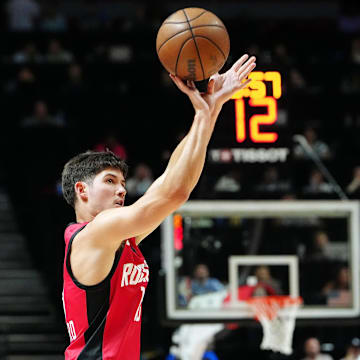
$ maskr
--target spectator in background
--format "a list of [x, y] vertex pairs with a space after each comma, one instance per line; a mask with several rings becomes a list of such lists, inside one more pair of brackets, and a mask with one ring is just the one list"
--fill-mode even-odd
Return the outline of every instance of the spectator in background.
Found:
[[46, 61], [49, 63], [71, 63], [74, 59], [74, 58], [73, 54], [69, 51], [65, 50], [59, 41], [55, 39], [54, 39], [49, 42], [48, 51], [46, 55]]
[[179, 306], [184, 307], [186, 307], [192, 295], [191, 290], [191, 280], [190, 276], [183, 276], [179, 277], [177, 282], [178, 292], [178, 302]]
[[135, 168], [134, 174], [127, 181], [126, 186], [128, 195], [133, 197], [137, 197], [142, 196], [154, 181], [152, 171], [149, 166], [143, 163], [139, 163]]
[[[165, 169], [170, 158], [171, 154], [173, 150], [171, 145], [166, 143], [164, 143], [162, 153], [161, 151], [161, 156], [160, 160], [157, 165], [153, 170], [155, 174], [163, 172], [164, 167]], [[180, 131], [180, 132], [176, 133], [174, 137], [174, 141], [179, 142], [185, 137], [186, 134], [184, 132]], [[200, 177], [199, 187], [201, 187], [201, 185], [204, 181], [204, 178], [207, 179], [207, 177], [202, 177], [201, 179]], [[167, 89], [166, 88], [166, 92], [174, 90], [174, 87], [171, 88]], [[167, 78], [171, 80], [168, 74], [167, 73]], [[173, 137], [172, 135], [171, 137], [168, 138], [172, 139]], [[209, 191], [209, 189], [207, 189], [207, 194]], [[170, 139], [166, 139], [167, 141]]]
[[286, 192], [290, 190], [291, 186], [290, 187], [290, 182], [287, 180], [280, 180], [280, 178], [278, 170], [275, 166], [271, 166], [267, 168], [266, 168], [263, 174], [263, 179], [259, 185], [255, 186], [255, 190], [261, 192]]
[[360, 339], [356, 337], [352, 339], [346, 350], [346, 352], [345, 356], [341, 359], [339, 360], [359, 360], [360, 358]]
[[[349, 67], [348, 71], [342, 76], [341, 83], [341, 89], [344, 94], [357, 94], [360, 90], [360, 73], [357, 67], [353, 67], [353, 68]], [[345, 116], [348, 117], [349, 115]]]
[[[311, 217], [307, 216], [308, 217], [287, 217], [285, 216], [273, 219], [273, 223], [276, 225], [274, 226], [290, 227], [295, 226], [299, 227], [308, 226], [320, 226], [321, 222], [319, 218], [315, 215]], [[289, 192], [281, 196], [280, 200], [285, 201], [293, 201], [298, 200], [297, 194]]]
[[333, 359], [330, 355], [321, 353], [320, 350], [320, 343], [318, 339], [314, 337], [311, 337], [306, 340], [304, 344], [304, 349], [305, 357], [301, 360], [333, 360]]
[[217, 279], [213, 277], [210, 277], [210, 273], [209, 269], [207, 265], [203, 263], [198, 263], [194, 268], [192, 276], [181, 276], [177, 282], [178, 290], [178, 299], [179, 305], [184, 307], [188, 305], [193, 296], [199, 295], [203, 295], [215, 292], [224, 290], [225, 286]]
[[261, 55], [261, 52], [259, 44], [255, 43], [253, 43], [249, 45], [248, 50], [247, 48], [248, 53], [254, 54], [254, 57], [255, 55], [258, 59]]
[[67, 30], [67, 19], [59, 10], [59, 4], [52, 1], [52, 3], [45, 9], [44, 9], [42, 18], [40, 22], [40, 28], [42, 31], [49, 32], [63, 32]]
[[[127, 160], [127, 152], [125, 146], [120, 143], [114, 134], [114, 131], [109, 130], [105, 135], [101, 141], [94, 146], [94, 150], [97, 151], [101, 152], [110, 150], [112, 152], [123, 160]], [[128, 189], [128, 185], [127, 183], [127, 187]]]
[[241, 188], [241, 183], [240, 181], [241, 175], [240, 171], [236, 168], [234, 168], [220, 177], [216, 182], [214, 186], [214, 191], [217, 192], [227, 192], [231, 193], [240, 192]]
[[28, 42], [22, 49], [18, 51], [14, 54], [12, 59], [15, 64], [37, 64], [43, 62], [43, 57], [37, 49], [36, 44], [32, 42]]
[[[64, 101], [68, 102], [73, 103], [74, 107], [78, 107], [82, 105], [87, 105], [80, 103], [79, 105], [79, 101], [85, 100], [87, 103], [89, 100], [87, 96], [89, 89], [88, 83], [84, 80], [83, 69], [79, 64], [74, 63], [69, 65], [67, 73], [67, 77], [63, 87], [62, 88], [62, 95], [66, 100]], [[86, 97], [86, 99], [82, 98]]]
[[6, 93], [11, 94], [22, 95], [23, 97], [30, 96], [39, 90], [37, 90], [37, 83], [36, 78], [33, 72], [27, 67], [22, 67], [18, 73], [16, 78], [8, 82], [4, 89]]
[[[331, 154], [329, 146], [323, 141], [318, 139], [318, 135], [314, 128], [315, 127], [307, 126], [304, 131], [303, 134], [309, 145], [316, 154], [322, 159], [331, 159]], [[300, 144], [297, 144], [293, 150], [295, 158], [300, 159], [309, 159], [309, 156]]]
[[350, 183], [347, 185], [346, 190], [348, 194], [354, 196], [359, 197], [360, 195], [360, 166], [356, 166], [353, 170], [353, 177]]
[[68, 73], [66, 84], [64, 89], [67, 93], [71, 93], [71, 96], [84, 93], [84, 91], [86, 88], [85, 83], [84, 85], [83, 71], [82, 67], [78, 64], [74, 63], [69, 65], [68, 69]]
[[327, 298], [327, 304], [330, 306], [337, 306], [341, 307], [345, 306], [349, 306], [352, 300], [350, 290], [350, 276], [349, 269], [347, 266], [343, 266], [338, 269], [334, 279], [326, 283], [322, 290], [322, 294], [324, 294]]
[[147, 7], [146, 3], [136, 3], [135, 8], [135, 12], [133, 16], [119, 19], [115, 19], [115, 30], [116, 28], [116, 23], [120, 24], [119, 25], [118, 29], [116, 30], [119, 30], [123, 32], [128, 32], [141, 29], [145, 30], [144, 25], [150, 20], [147, 15]]
[[5, 86], [4, 91], [6, 95], [8, 95], [7, 101], [7, 105], [12, 108], [11, 115], [12, 119], [10, 118], [12, 125], [18, 125], [19, 121], [29, 114], [32, 111], [34, 102], [39, 98], [41, 90], [41, 85], [38, 81], [32, 70], [27, 67], [22, 67], [19, 71], [16, 78], [9, 81]]
[[112, 63], [130, 63], [133, 59], [133, 52], [132, 47], [128, 44], [113, 44], [108, 47], [108, 60]]
[[315, 169], [311, 172], [308, 182], [308, 183], [304, 188], [304, 194], [311, 194], [315, 195], [324, 194], [329, 194], [333, 192], [333, 188], [331, 184], [325, 182], [323, 175], [319, 170]]
[[[163, 163], [164, 166], [166, 166], [166, 163], [169, 161], [171, 154], [172, 149], [167, 148], [162, 152], [161, 157], [161, 159]], [[184, 138], [186, 134], [184, 132], [180, 132], [178, 134], [177, 132], [175, 139], [177, 140], [175, 141], [180, 141]], [[167, 73], [166, 74], [167, 79], [169, 79], [170, 79]], [[161, 73], [164, 74], [164, 72]], [[167, 81], [169, 80], [165, 80]]]
[[95, 43], [90, 51], [86, 56], [86, 61], [90, 63], [103, 63], [108, 62], [108, 46], [105, 44], [101, 42], [97, 43]]
[[307, 88], [307, 84], [305, 79], [299, 70], [295, 68], [292, 68], [289, 73], [289, 89], [297, 91], [298, 90], [303, 90]]
[[34, 105], [34, 110], [32, 116], [24, 118], [20, 124], [20, 127], [25, 128], [49, 128], [56, 127], [54, 128], [64, 127], [65, 124], [62, 118], [53, 116], [49, 114], [48, 110], [48, 106], [46, 102], [39, 100]]
[[255, 275], [257, 282], [254, 292], [253, 291], [252, 296], [260, 296], [275, 295], [279, 295], [283, 294], [283, 292], [280, 281], [279, 281], [272, 276], [269, 267], [265, 265], [260, 266], [256, 267], [254, 276]]
[[318, 261], [325, 260], [330, 258], [329, 247], [329, 239], [328, 235], [325, 231], [321, 230], [315, 232], [312, 241], [311, 247], [308, 252], [307, 250], [306, 258], [309, 260], [313, 260]]
[[62, 99], [64, 110], [68, 124], [75, 127], [81, 124], [81, 120], [84, 116], [84, 111], [89, 108], [89, 103], [92, 95], [90, 90], [91, 88], [87, 79], [84, 78], [83, 72], [83, 68], [78, 64], [74, 63], [69, 65], [67, 73], [67, 77], [60, 91], [60, 95]]
[[197, 295], [201, 295], [217, 291], [220, 291], [224, 289], [224, 285], [217, 279], [213, 277], [210, 277], [210, 272], [208, 266], [205, 264], [201, 263], [196, 265], [193, 273], [193, 277], [191, 280], [191, 292], [192, 296]]
[[249, 45], [248, 50], [247, 48], [248, 53], [254, 54], [254, 56], [256, 56], [259, 62], [260, 63], [264, 64], [268, 64], [272, 62], [272, 55], [270, 51], [268, 49], [260, 48], [260, 44], [254, 42]]
[[39, 17], [41, 12], [41, 8], [36, 0], [9, 0], [6, 7], [6, 11], [8, 15], [8, 27], [10, 31], [34, 31], [36, 22]]
[[357, 37], [353, 39], [351, 43], [351, 55], [350, 53], [351, 62], [355, 64], [360, 64], [360, 37]]
[[[360, 72], [357, 66], [348, 66], [348, 71], [342, 74], [341, 83], [341, 89], [344, 94], [352, 94], [356, 95], [360, 90]], [[356, 65], [360, 65], [360, 37], [356, 37], [351, 41], [350, 50], [348, 55], [348, 59], [350, 63]], [[359, 19], [360, 21], [360, 16]]]
[[273, 53], [273, 61], [276, 65], [283, 66], [290, 66], [293, 62], [293, 60], [289, 54], [285, 44], [283, 43], [278, 43], [274, 46]]

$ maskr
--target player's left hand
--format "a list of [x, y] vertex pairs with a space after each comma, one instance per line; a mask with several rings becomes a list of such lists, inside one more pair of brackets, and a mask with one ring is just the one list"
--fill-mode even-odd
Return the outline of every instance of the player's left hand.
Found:
[[181, 91], [188, 95], [196, 111], [203, 110], [209, 111], [211, 116], [216, 118], [224, 103], [230, 99], [234, 93], [246, 87], [250, 83], [251, 79], [247, 79], [247, 77], [256, 65], [256, 60], [255, 56], [249, 57], [246, 53], [226, 72], [222, 74], [217, 73], [210, 77], [206, 93], [200, 93], [196, 87], [194, 81], [185, 81], [174, 75], [169, 74], [171, 78]]
[[251, 79], [247, 79], [247, 77], [256, 66], [256, 59], [254, 55], [250, 57], [246, 54], [233, 64], [233, 65], [228, 71], [223, 74], [217, 73], [210, 77], [207, 92], [205, 96], [206, 100], [211, 103], [211, 108], [216, 108], [220, 107], [231, 98], [234, 93], [246, 87], [250, 83]]
[[170, 77], [178, 88], [189, 97], [190, 101], [191, 101], [196, 112], [202, 111], [207, 113], [210, 117], [211, 113], [211, 110], [209, 106], [209, 103], [204, 99], [204, 95], [200, 93], [198, 89], [196, 87], [194, 81], [187, 80], [186, 82], [179, 77], [171, 74], [169, 74]]

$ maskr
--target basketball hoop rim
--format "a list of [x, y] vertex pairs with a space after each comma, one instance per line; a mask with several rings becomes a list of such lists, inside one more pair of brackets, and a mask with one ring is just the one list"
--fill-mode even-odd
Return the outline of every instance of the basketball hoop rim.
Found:
[[270, 295], [268, 296], [259, 296], [251, 297], [245, 300], [248, 303], [276, 303], [281, 307], [298, 304], [300, 305], [303, 302], [302, 297], [298, 296], [284, 295]]
[[[271, 320], [277, 317], [280, 310], [288, 308], [297, 310], [299, 306], [303, 303], [303, 299], [299, 296], [281, 295], [272, 295], [266, 296], [253, 297], [245, 300], [246, 303], [251, 307], [254, 312], [254, 316], [257, 321], [261, 317]], [[294, 311], [292, 316], [296, 317], [296, 311]]]

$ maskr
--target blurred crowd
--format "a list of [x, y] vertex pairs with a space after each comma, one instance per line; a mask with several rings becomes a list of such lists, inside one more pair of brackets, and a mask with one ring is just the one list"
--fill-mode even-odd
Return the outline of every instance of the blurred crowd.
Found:
[[[126, 3], [109, 2], [102, 7], [95, 0], [85, 7], [86, 16], [80, 16], [81, 2], [73, 4], [59, 1], [47, 2], [35, 0], [9, 0], [2, 8], [6, 20], [9, 40], [0, 55], [0, 66], [3, 70], [0, 87], [4, 105], [2, 111], [10, 127], [17, 129], [56, 128], [68, 133], [86, 127], [87, 133], [77, 143], [81, 147], [104, 149], [96, 144], [104, 140], [105, 133], [112, 137], [111, 142], [121, 156], [127, 157], [131, 164], [146, 162], [155, 177], [161, 172], [169, 152], [187, 128], [187, 122], [172, 111], [174, 105], [181, 106], [184, 99], [180, 98], [157, 59], [154, 47], [155, 32], [166, 14], [164, 8], [144, 2]], [[350, 198], [359, 198], [359, 162], [355, 155], [358, 148], [356, 135], [360, 129], [360, 113], [354, 100], [360, 93], [360, 37], [355, 30], [344, 32], [335, 18], [321, 22], [313, 41], [306, 42], [306, 31], [312, 33], [315, 25], [311, 23], [303, 29], [304, 35], [295, 45], [290, 35], [282, 35], [290, 28], [286, 22], [276, 25], [270, 21], [263, 24], [245, 41], [234, 47], [229, 58], [229, 64], [243, 52], [256, 55], [259, 70], [276, 69], [281, 72], [283, 79], [282, 89], [283, 95], [279, 102], [278, 130], [303, 135], [312, 149], [325, 164]], [[292, 166], [277, 164], [263, 164], [252, 170], [238, 164], [209, 168], [193, 197], [253, 199], [257, 198], [278, 199], [288, 195], [298, 198], [337, 198], [338, 194], [301, 145], [290, 144]], [[150, 142], [147, 136], [147, 129], [155, 129], [151, 136], [157, 136], [161, 130], [168, 135], [163, 143]], [[240, 25], [230, 18], [225, 20], [230, 34], [245, 28], [248, 23]], [[330, 31], [335, 35], [333, 48], [318, 45], [317, 41], [325, 38]], [[154, 157], [147, 152], [147, 159], [142, 158], [136, 145], [137, 141], [148, 147], [152, 146]], [[273, 40], [263, 43], [261, 34], [270, 30], [274, 33]], [[192, 115], [190, 107], [186, 106], [182, 118]], [[154, 99], [160, 104], [155, 108], [151, 107]], [[328, 29], [330, 25], [338, 26], [337, 31]], [[154, 85], [157, 90], [149, 97]], [[97, 134], [89, 134], [95, 127]], [[142, 75], [145, 71], [147, 78], [145, 82]], [[68, 152], [73, 153], [71, 145]], [[75, 22], [78, 30], [74, 31]]]

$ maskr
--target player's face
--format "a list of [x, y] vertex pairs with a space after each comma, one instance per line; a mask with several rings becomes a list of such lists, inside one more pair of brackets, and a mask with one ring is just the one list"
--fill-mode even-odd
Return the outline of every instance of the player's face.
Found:
[[110, 168], [104, 170], [96, 175], [91, 185], [89, 185], [88, 192], [88, 203], [94, 216], [106, 209], [120, 207], [124, 206], [124, 202], [126, 193], [125, 184], [125, 179], [122, 172], [117, 169]]

